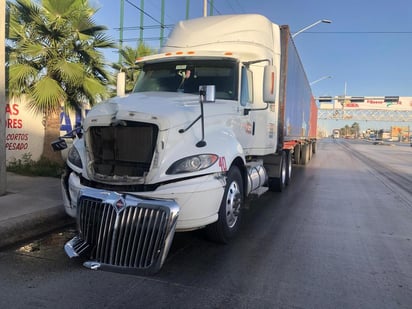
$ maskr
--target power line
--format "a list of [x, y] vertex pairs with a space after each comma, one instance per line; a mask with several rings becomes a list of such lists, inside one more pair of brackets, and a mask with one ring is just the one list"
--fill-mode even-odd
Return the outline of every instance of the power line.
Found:
[[236, 0], [237, 5], [238, 5], [243, 13], [245, 12], [244, 8], [242, 7], [239, 1], [240, 0]]
[[232, 12], [236, 13], [236, 11], [232, 5], [229, 0], [226, 0], [226, 2], [230, 8]]
[[163, 27], [165, 26], [159, 21], [149, 14], [136, 5], [131, 2], [132, 1], [126, 0], [125, 1], [137, 9], [145, 15]]
[[[139, 26], [134, 26], [124, 27], [121, 29], [126, 30], [149, 30], [162, 28], [167, 29], [173, 28], [174, 25], [170, 24], [168, 25], [149, 25], [141, 27]], [[122, 30], [119, 28], [113, 28], [114, 30], [118, 31]]]
[[[143, 40], [141, 41], [158, 41], [162, 38], [158, 37], [145, 37], [141, 39]], [[140, 38], [136, 38], [138, 37], [134, 38], [127, 38], [123, 39], [123, 42], [135, 42], [140, 40]]]
[[214, 3], [209, 0], [206, 2], [210, 3], [208, 4], [211, 5], [213, 10], [215, 11], [220, 15], [222, 15], [222, 13], [218, 10], [214, 4]]

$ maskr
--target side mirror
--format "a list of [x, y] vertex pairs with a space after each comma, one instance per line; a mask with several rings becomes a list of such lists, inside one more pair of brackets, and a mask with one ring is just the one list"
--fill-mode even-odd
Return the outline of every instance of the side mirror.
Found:
[[52, 142], [51, 143], [51, 144], [53, 151], [61, 151], [67, 148], [67, 144], [65, 140], [62, 138], [60, 138]]
[[266, 103], [275, 103], [276, 95], [276, 67], [272, 65], [268, 65], [264, 67], [263, 84], [263, 101]]
[[200, 86], [199, 87], [199, 92], [202, 97], [203, 95], [203, 102], [215, 102], [215, 95], [216, 91], [215, 89], [215, 85], [202, 85]]

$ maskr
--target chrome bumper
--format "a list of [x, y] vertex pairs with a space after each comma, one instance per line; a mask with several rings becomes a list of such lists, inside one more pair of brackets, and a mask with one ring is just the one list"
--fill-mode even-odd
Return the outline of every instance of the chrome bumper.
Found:
[[70, 258], [88, 254], [91, 260], [83, 264], [92, 269], [105, 269], [126, 272], [133, 272], [151, 274], [160, 270], [166, 258], [173, 239], [180, 207], [173, 200], [144, 199], [131, 195], [93, 189], [88, 188], [81, 191], [77, 206], [77, 222], [79, 234], [64, 245], [66, 253]]

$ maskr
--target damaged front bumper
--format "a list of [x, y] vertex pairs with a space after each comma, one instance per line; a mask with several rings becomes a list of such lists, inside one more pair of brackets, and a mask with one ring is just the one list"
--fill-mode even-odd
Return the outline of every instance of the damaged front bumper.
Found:
[[177, 203], [171, 200], [140, 198], [130, 194], [122, 194], [109, 191], [87, 188], [80, 191], [77, 207], [77, 221], [79, 234], [64, 245], [68, 257], [74, 257], [86, 254], [91, 259], [83, 264], [92, 269], [105, 269], [126, 272], [134, 272], [148, 274], [152, 274], [160, 270], [166, 258], [174, 236], [179, 210]]

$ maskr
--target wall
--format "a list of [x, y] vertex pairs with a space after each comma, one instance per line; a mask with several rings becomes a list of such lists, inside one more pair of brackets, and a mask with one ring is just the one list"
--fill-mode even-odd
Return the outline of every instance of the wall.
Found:
[[[6, 149], [6, 165], [11, 161], [22, 159], [26, 154], [31, 154], [31, 159], [35, 161], [39, 160], [43, 150], [44, 128], [42, 122], [43, 118], [42, 115], [35, 114], [27, 108], [27, 101], [23, 98], [12, 98], [6, 105], [6, 141], [5, 145]], [[80, 115], [71, 114], [69, 115], [63, 112], [62, 112], [60, 117], [61, 127], [61, 135], [62, 135], [72, 130], [76, 122], [80, 122]]]

